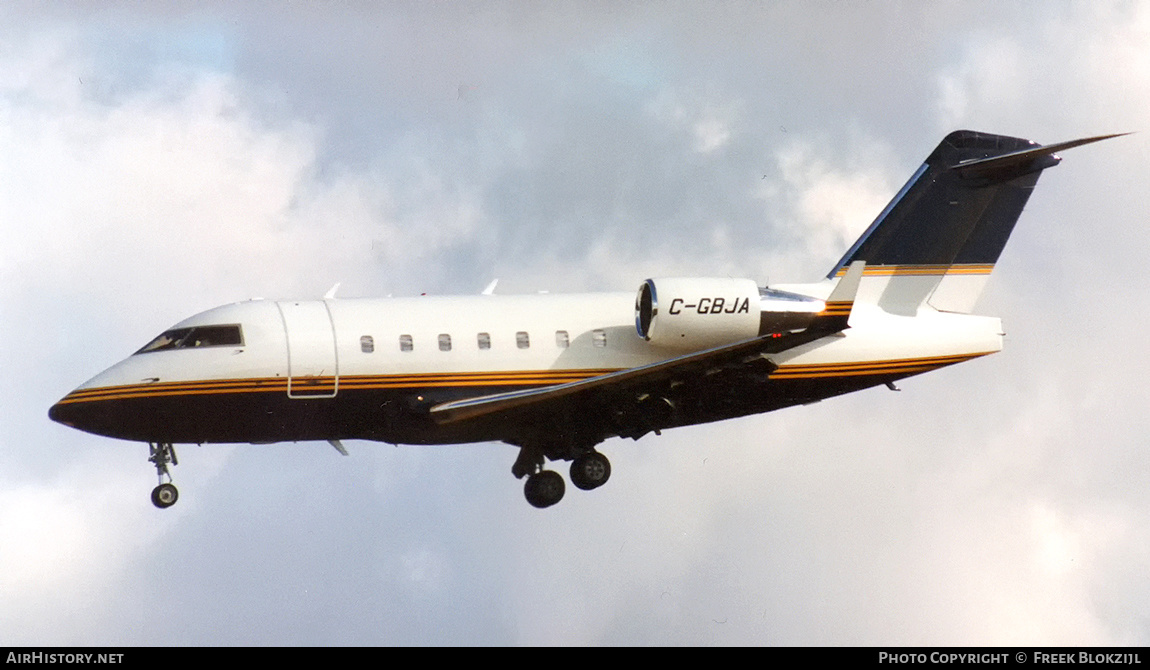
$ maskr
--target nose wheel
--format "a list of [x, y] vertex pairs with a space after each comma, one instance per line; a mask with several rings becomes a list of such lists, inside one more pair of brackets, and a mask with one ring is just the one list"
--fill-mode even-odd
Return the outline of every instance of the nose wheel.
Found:
[[153, 489], [151, 496], [152, 502], [157, 508], [165, 509], [175, 504], [178, 499], [178, 489], [171, 483], [172, 479], [168, 465], [179, 465], [173, 445], [169, 443], [149, 443], [150, 455], [148, 460], [155, 465], [159, 481], [159, 485]]
[[158, 508], [164, 509], [174, 504], [178, 499], [178, 490], [172, 483], [164, 483], [153, 489], [151, 496], [153, 504]]

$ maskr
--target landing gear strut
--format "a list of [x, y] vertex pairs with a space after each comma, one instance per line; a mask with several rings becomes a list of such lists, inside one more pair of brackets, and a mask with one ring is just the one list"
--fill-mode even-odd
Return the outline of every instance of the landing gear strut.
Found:
[[149, 443], [150, 456], [148, 460], [155, 465], [159, 481], [159, 485], [153, 490], [151, 496], [153, 504], [158, 508], [165, 509], [175, 504], [178, 499], [178, 491], [172, 483], [172, 478], [167, 464], [178, 465], [178, 461], [173, 445], [169, 443]]

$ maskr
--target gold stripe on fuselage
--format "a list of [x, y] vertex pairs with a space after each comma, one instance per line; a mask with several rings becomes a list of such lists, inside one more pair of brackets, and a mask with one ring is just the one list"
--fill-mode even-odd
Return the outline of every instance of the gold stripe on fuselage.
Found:
[[[546, 386], [578, 381], [617, 371], [617, 369], [584, 369], [576, 370], [505, 372], [437, 373], [391, 375], [351, 375], [338, 377], [339, 390], [370, 390], [453, 387], [528, 386]], [[59, 404], [178, 396], [245, 393], [285, 393], [288, 388], [288, 377], [209, 380], [181, 382], [158, 382], [77, 390], [61, 400]], [[798, 365], [783, 365], [769, 376], [774, 380], [807, 379], [872, 375], [906, 375], [926, 371], [976, 358], [993, 352], [908, 359]], [[292, 388], [311, 392], [335, 389], [336, 378], [331, 376], [292, 378]]]
[[853, 301], [832, 301], [826, 303], [825, 309], [821, 312], [821, 316], [843, 316], [848, 315], [851, 313], [853, 305]]
[[[459, 373], [436, 373], [380, 376], [370, 375], [352, 375], [338, 377], [340, 389], [377, 389], [466, 386], [550, 385], [576, 381], [616, 371], [616, 369], [585, 369], [581, 370]], [[181, 382], [158, 382], [77, 390], [61, 400], [60, 404], [83, 402], [170, 396], [261, 392], [287, 392], [288, 377], [267, 378], [234, 379]], [[334, 388], [337, 379], [332, 376], [292, 377], [292, 386], [314, 391]]]
[[[922, 264], [918, 265], [886, 265], [866, 266], [863, 273], [866, 277], [881, 276], [925, 276], [948, 275], [989, 275], [994, 268], [994, 264], [956, 264], [952, 265], [936, 264]], [[837, 278], [846, 274], [846, 268], [842, 268], [836, 274]]]

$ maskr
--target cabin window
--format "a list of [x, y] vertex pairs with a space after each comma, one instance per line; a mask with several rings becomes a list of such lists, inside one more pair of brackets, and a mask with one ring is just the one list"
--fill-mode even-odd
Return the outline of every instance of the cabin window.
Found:
[[607, 339], [606, 332], [601, 329], [592, 330], [592, 341], [594, 346], [597, 347], [603, 348], [607, 346]]
[[404, 352], [409, 352], [413, 350], [413, 340], [411, 334], [403, 334], [399, 336], [400, 350]]
[[569, 335], [567, 331], [563, 330], [558, 330], [555, 334], [556, 342], [556, 346], [560, 348], [568, 348], [570, 343], [569, 339]]
[[362, 353], [374, 353], [374, 338], [370, 335], [365, 335], [360, 337], [360, 345]]
[[518, 331], [516, 334], [516, 344], [519, 349], [525, 349], [529, 348], [530, 344], [529, 336], [527, 332], [523, 331]]
[[164, 332], [135, 353], [145, 353], [178, 349], [226, 346], [243, 346], [242, 328], [238, 325], [212, 325], [173, 329]]
[[452, 347], [450, 334], [438, 334], [438, 344], [440, 351], [450, 351]]
[[479, 350], [489, 350], [491, 347], [491, 341], [490, 334], [486, 332], [480, 332], [477, 336], [477, 342]]

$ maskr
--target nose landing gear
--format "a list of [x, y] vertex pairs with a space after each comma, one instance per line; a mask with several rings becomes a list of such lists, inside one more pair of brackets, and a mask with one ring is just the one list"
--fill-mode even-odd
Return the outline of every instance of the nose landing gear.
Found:
[[165, 509], [175, 504], [178, 499], [178, 490], [172, 483], [172, 478], [167, 464], [178, 465], [178, 461], [173, 445], [169, 443], [149, 443], [150, 456], [148, 460], [155, 465], [159, 481], [159, 485], [152, 491], [151, 498], [153, 503], [157, 508]]

